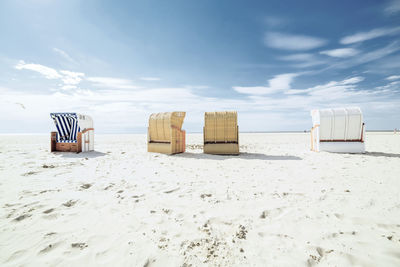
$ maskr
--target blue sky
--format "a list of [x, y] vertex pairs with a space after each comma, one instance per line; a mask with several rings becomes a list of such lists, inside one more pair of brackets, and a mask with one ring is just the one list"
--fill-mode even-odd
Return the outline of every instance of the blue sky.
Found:
[[3, 0], [0, 4], [0, 133], [30, 133], [49, 132], [53, 127], [48, 113], [73, 111], [93, 116], [97, 133], [145, 133], [149, 114], [155, 112], [179, 110], [187, 111], [184, 127], [190, 132], [202, 130], [204, 111], [237, 110], [241, 131], [305, 130], [311, 127], [310, 109], [331, 107], [361, 106], [368, 129], [389, 129], [400, 128], [400, 1], [257, 1], [115, 1], [87, 0], [83, 1], [19, 0]]

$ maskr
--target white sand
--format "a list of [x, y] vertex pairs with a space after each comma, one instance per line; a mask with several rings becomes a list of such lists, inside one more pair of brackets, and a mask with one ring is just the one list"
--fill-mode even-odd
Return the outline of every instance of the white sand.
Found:
[[367, 155], [317, 153], [309, 151], [309, 134], [240, 134], [242, 155], [238, 156], [219, 156], [205, 155], [192, 144], [202, 144], [202, 135], [188, 135], [188, 153], [172, 156], [146, 153], [146, 135], [96, 135], [96, 152], [76, 154], [62, 153], [52, 154], [48, 152], [49, 136], [0, 136], [0, 266], [179, 266], [184, 265], [203, 266], [305, 266], [309, 265], [334, 266], [400, 266], [400, 136], [392, 133], [367, 133]]

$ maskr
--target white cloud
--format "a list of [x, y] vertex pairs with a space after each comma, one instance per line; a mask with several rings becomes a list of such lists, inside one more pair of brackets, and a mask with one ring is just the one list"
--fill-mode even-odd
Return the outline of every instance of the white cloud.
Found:
[[25, 69], [37, 72], [41, 74], [48, 79], [58, 79], [62, 81], [60, 85], [62, 90], [68, 90], [77, 88], [76, 84], [77, 86], [81, 82], [85, 75], [84, 73], [65, 70], [58, 71], [52, 68], [43, 65], [30, 63], [25, 63], [22, 59], [15, 67], [16, 69], [21, 70]]
[[390, 2], [387, 6], [384, 11], [385, 11], [385, 13], [389, 15], [393, 15], [400, 12], [400, 0], [394, 0]]
[[326, 62], [317, 58], [314, 54], [308, 53], [296, 53], [298, 54], [293, 54], [279, 57], [280, 60], [288, 61], [292, 61], [296, 63], [291, 66], [298, 68], [305, 68], [320, 65], [327, 63]]
[[378, 28], [365, 32], [361, 32], [351, 35], [345, 37], [340, 40], [341, 45], [342, 44], [351, 44], [361, 42], [372, 39], [384, 36], [397, 34], [400, 33], [400, 27], [393, 27], [391, 28]]
[[320, 54], [327, 55], [333, 57], [337, 57], [342, 58], [351, 57], [356, 55], [360, 53], [359, 52], [357, 49], [351, 48], [341, 48], [337, 49], [321, 51]]
[[394, 42], [384, 47], [364, 54], [359, 56], [354, 59], [356, 63], [364, 63], [376, 60], [391, 54], [395, 52], [400, 50], [400, 47], [398, 42]]
[[384, 91], [387, 92], [400, 91], [400, 81], [392, 81], [394, 82], [390, 82], [390, 83], [383, 86], [376, 87], [376, 89], [379, 89]]
[[77, 88], [77, 86], [71, 85], [63, 85], [61, 88], [61, 89], [66, 90], [78, 89]]
[[326, 40], [321, 38], [303, 35], [288, 34], [284, 33], [276, 32], [267, 32], [264, 38], [264, 42], [268, 47], [285, 50], [292, 50], [296, 51], [307, 50], [313, 49], [324, 45], [328, 42]]
[[400, 79], [400, 75], [394, 75], [387, 77], [386, 80], [395, 80]]
[[61, 78], [65, 85], [76, 85], [80, 83], [85, 75], [84, 73], [78, 72], [74, 72], [65, 70], [61, 70], [60, 73], [63, 74], [63, 77]]
[[60, 55], [65, 59], [75, 64], [76, 64], [76, 61], [69, 55], [64, 51], [60, 49], [56, 48], [53, 48], [53, 51]]
[[147, 81], [158, 81], [161, 79], [157, 77], [141, 77], [140, 80]]
[[25, 69], [28, 70], [34, 71], [39, 73], [46, 77], [48, 79], [58, 79], [62, 77], [55, 69], [48, 67], [43, 65], [30, 63], [26, 63], [22, 60], [21, 59], [15, 67], [16, 69], [21, 70]]
[[351, 89], [356, 89], [356, 84], [361, 82], [366, 78], [359, 76], [354, 77], [350, 78], [340, 81], [332, 81], [322, 85], [318, 85], [307, 89], [299, 90], [292, 89], [287, 91], [286, 94], [292, 95], [295, 94], [306, 94], [314, 96], [318, 96], [334, 98], [339, 98], [346, 97]]
[[141, 87], [134, 86], [131, 80], [111, 77], [88, 77], [87, 80], [91, 82], [96, 86], [100, 87], [122, 89], [136, 89]]
[[[238, 99], [232, 99], [228, 97], [211, 98], [199, 95], [195, 89], [186, 87], [168, 88], [154, 88], [150, 87], [134, 90], [102, 87], [92, 90], [71, 87], [63, 91], [58, 91], [50, 94], [46, 92], [37, 92], [33, 93], [0, 87], [0, 91], [3, 96], [0, 100], [0, 122], [30, 120], [34, 126], [26, 126], [25, 131], [46, 132], [53, 129], [48, 114], [55, 111], [73, 111], [90, 115], [95, 119], [97, 133], [112, 132], [144, 132], [148, 122], [149, 113], [176, 110], [185, 110], [190, 112], [190, 119], [185, 121], [184, 128], [190, 131], [200, 131], [203, 124], [204, 111], [215, 110], [237, 110], [239, 114], [239, 124], [244, 131], [255, 130], [299, 130], [309, 126], [309, 110], [313, 108], [319, 108], [336, 106], [357, 105], [371, 109], [379, 107], [391, 114], [400, 109], [400, 99], [392, 96], [398, 95], [398, 91], [390, 88], [384, 88], [373, 90], [357, 89], [357, 85], [365, 78], [358, 76], [314, 86], [303, 90], [304, 93], [284, 94], [291, 90], [290, 83], [294, 77], [301, 74], [289, 73], [276, 76], [270, 80], [268, 87], [262, 87], [265, 94], [265, 88], [278, 90], [276, 94], [270, 96], [257, 94]], [[0, 131], [23, 131], [20, 124], [14, 124], [13, 128], [6, 122], [7, 128], [2, 128]], [[256, 124], [248, 118], [261, 118], [269, 124]], [[14, 103], [20, 103], [27, 108], [22, 108]], [[283, 117], [290, 122], [281, 123]], [[271, 122], [275, 123], [272, 127]]]
[[333, 68], [348, 68], [362, 64], [377, 60], [385, 57], [391, 54], [400, 50], [400, 47], [398, 42], [393, 42], [388, 45], [384, 47], [377, 49], [367, 53], [361, 54], [356, 57], [333, 64], [326, 69]]
[[355, 84], [363, 81], [365, 78], [361, 76], [358, 76], [350, 78], [344, 80], [338, 83], [342, 85]]
[[260, 86], [246, 87], [234, 86], [233, 89], [237, 92], [244, 94], [255, 95], [261, 95], [272, 94], [286, 91], [291, 89], [290, 85], [292, 81], [295, 77], [299, 75], [300, 74], [294, 73], [286, 73], [288, 74], [283, 74], [277, 75], [273, 78], [269, 80], [269, 86]]

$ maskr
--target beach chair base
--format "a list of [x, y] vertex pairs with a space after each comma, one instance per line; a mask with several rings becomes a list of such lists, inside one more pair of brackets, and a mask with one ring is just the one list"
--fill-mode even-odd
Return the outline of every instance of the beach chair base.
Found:
[[152, 152], [166, 154], [172, 155], [173, 154], [181, 153], [185, 152], [185, 148], [177, 149], [176, 146], [174, 150], [174, 147], [170, 144], [172, 143], [159, 143], [151, 142], [153, 143], [148, 143], [148, 152]]
[[207, 144], [204, 144], [204, 150], [203, 150], [205, 154], [227, 155], [238, 155], [239, 153], [239, 144], [235, 143], [211, 143]]
[[79, 140], [75, 143], [67, 143], [57, 142], [57, 132], [51, 132], [51, 152], [57, 152], [55, 151], [64, 152], [75, 152], [77, 153], [82, 152], [82, 144], [81, 139], [82, 141], [81, 133], [78, 133], [77, 136], [77, 140]]
[[315, 151], [321, 151], [339, 153], [365, 153], [365, 143], [363, 142], [320, 142], [318, 148], [319, 149]]

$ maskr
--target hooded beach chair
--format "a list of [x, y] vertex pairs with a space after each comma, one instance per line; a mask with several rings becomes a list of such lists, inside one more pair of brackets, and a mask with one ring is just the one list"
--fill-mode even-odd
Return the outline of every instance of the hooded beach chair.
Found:
[[365, 145], [364, 141], [365, 135], [365, 127], [361, 110], [358, 106], [351, 108], [338, 108], [332, 109], [312, 110], [311, 113], [313, 124], [311, 131], [311, 151], [321, 151], [345, 153], [365, 153]]
[[226, 111], [224, 112], [205, 112], [205, 124], [203, 130], [204, 147], [203, 145], [204, 153], [208, 154], [235, 155], [239, 154], [239, 133], [237, 121], [237, 111]]
[[181, 129], [185, 116], [186, 112], [166, 112], [164, 113], [157, 113], [151, 114], [149, 119], [148, 136], [148, 152], [155, 152], [159, 153], [170, 154], [183, 153], [185, 150], [185, 131]]
[[51, 132], [51, 151], [74, 152], [83, 152], [90, 151], [94, 150], [94, 131], [92, 118], [90, 116], [74, 113], [51, 113], [50, 115], [54, 122], [57, 130], [56, 132]]

